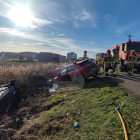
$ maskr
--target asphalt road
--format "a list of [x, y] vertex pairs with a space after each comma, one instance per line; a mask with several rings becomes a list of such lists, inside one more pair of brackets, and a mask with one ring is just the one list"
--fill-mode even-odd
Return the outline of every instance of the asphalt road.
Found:
[[136, 70], [134, 70], [134, 74], [131, 76], [127, 75], [127, 72], [118, 72], [118, 76], [117, 77], [113, 77], [114, 80], [119, 83], [120, 86], [124, 87], [127, 94], [134, 94], [140, 96], [140, 74], [138, 74]]

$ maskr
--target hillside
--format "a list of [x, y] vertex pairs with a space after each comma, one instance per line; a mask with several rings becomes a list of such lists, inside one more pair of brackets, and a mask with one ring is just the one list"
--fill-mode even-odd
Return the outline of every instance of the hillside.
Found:
[[[20, 82], [22, 91], [21, 102], [18, 107], [14, 112], [10, 112], [6, 114], [0, 118], [0, 140], [7, 140], [9, 139], [14, 140], [52, 140], [50, 139], [59, 140], [65, 139], [76, 140], [82, 139], [91, 140], [124, 140], [124, 134], [122, 125], [118, 114], [113, 110], [117, 105], [120, 109], [120, 112], [125, 122], [125, 123], [129, 138], [133, 140], [137, 140], [140, 139], [140, 135], [139, 131], [140, 125], [140, 110], [139, 108], [140, 102], [138, 97], [133, 96], [133, 94], [126, 96], [125, 90], [121, 87], [115, 82], [111, 78], [102, 76], [90, 79], [86, 82], [85, 86], [81, 88], [78, 84], [70, 84], [59, 88], [56, 92], [52, 94], [47, 98], [48, 90], [49, 90], [46, 85], [46, 80], [49, 78], [53, 78], [50, 73], [52, 66], [51, 69], [49, 63], [48, 67], [44, 65], [44, 69], [41, 71], [45, 72], [45, 67], [49, 68], [46, 74], [44, 73], [35, 74], [35, 72], [30, 75], [32, 70], [25, 72], [26, 77], [28, 77], [24, 82], [19, 80]], [[19, 123], [13, 118], [23, 119], [23, 122]], [[74, 128], [74, 122], [78, 122], [79, 126]], [[41, 69], [40, 67], [36, 68], [32, 66], [36, 71]], [[9, 69], [14, 69], [18, 67], [14, 67], [9, 67]], [[44, 76], [49, 72], [48, 77]], [[29, 66], [24, 69], [31, 68], [31, 66]], [[8, 75], [7, 78], [8, 81]]]

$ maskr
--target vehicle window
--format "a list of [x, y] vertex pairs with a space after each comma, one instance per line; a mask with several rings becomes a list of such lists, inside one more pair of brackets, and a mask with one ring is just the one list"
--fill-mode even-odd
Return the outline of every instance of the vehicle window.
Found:
[[125, 48], [125, 44], [122, 44], [122, 50], [123, 52]]
[[79, 64], [81, 67], [82, 67], [87, 65], [91, 63], [90, 61], [85, 61]]
[[97, 56], [97, 58], [103, 58], [103, 56]]
[[64, 69], [60, 72], [60, 75], [62, 75], [66, 74], [66, 68]]
[[73, 65], [69, 67], [67, 67], [67, 72], [70, 72], [76, 69], [77, 68]]
[[140, 51], [140, 43], [131, 43], [127, 44], [127, 50], [129, 51], [133, 50], [138, 51]]

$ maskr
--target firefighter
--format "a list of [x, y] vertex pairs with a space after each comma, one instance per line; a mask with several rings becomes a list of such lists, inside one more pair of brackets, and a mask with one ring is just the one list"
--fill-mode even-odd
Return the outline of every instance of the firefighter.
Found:
[[131, 50], [130, 55], [128, 59], [129, 60], [128, 65], [128, 75], [132, 75], [133, 73], [133, 69], [135, 64], [137, 60], [137, 56], [135, 52], [135, 50]]
[[117, 67], [119, 63], [119, 55], [116, 49], [113, 49], [113, 54], [114, 54], [112, 58], [113, 69], [113, 73], [112, 76], [115, 77], [117, 76]]
[[104, 67], [104, 73], [107, 77], [108, 75], [108, 71], [111, 67], [112, 58], [111, 51], [109, 50], [107, 50], [107, 52], [104, 57], [104, 63], [103, 61]]
[[85, 50], [84, 52], [83, 59], [87, 59], [87, 51]]
[[96, 64], [98, 65], [99, 71], [98, 73], [101, 74], [100, 69], [101, 67], [104, 68], [103, 61], [103, 54], [101, 52], [99, 55], [98, 53], [96, 60]]

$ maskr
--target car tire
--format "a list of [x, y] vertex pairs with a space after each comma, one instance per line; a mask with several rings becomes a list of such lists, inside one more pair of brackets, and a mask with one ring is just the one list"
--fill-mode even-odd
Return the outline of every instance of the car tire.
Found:
[[83, 74], [77, 76], [77, 82], [80, 84], [84, 85], [85, 83], [85, 78], [81, 75]]

